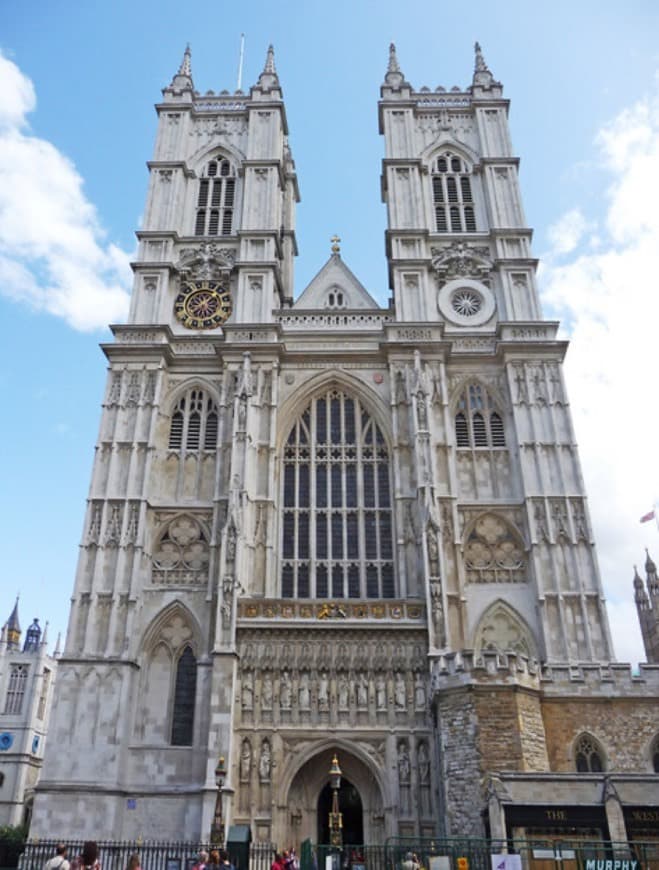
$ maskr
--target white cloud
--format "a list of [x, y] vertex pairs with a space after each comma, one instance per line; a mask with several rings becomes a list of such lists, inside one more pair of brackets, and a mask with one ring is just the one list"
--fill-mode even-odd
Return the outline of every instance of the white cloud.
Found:
[[576, 211], [568, 212], [548, 234], [553, 247], [546, 257], [541, 277], [543, 303], [566, 324], [572, 342], [566, 360], [566, 374], [591, 510], [614, 641], [619, 659], [636, 661], [645, 659], [633, 602], [632, 576], [634, 563], [642, 573], [645, 545], [659, 562], [659, 536], [653, 522], [640, 526], [639, 519], [659, 496], [659, 468], [657, 442], [659, 427], [659, 397], [657, 393], [657, 343], [659, 316], [659, 99], [650, 95], [615, 117], [596, 137], [603, 168], [610, 180], [602, 205], [605, 215], [598, 225], [581, 224], [583, 245], [566, 245]]
[[555, 253], [568, 253], [574, 250], [582, 238], [588, 224], [580, 210], [575, 208], [569, 211], [555, 224], [550, 227], [548, 231], [549, 239]]
[[82, 189], [83, 183], [73, 164], [50, 143], [31, 135], [27, 127], [26, 114], [34, 109], [36, 101], [33, 85], [13, 62], [0, 54], [0, 292], [11, 298], [63, 318], [75, 329], [91, 330], [125, 318], [128, 308], [131, 277], [128, 255], [105, 240], [94, 206], [87, 200]]

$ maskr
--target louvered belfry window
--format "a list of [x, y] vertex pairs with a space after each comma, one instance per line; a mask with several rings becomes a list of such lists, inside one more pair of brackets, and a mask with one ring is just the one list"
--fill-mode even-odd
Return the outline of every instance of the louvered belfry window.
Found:
[[329, 390], [312, 400], [290, 431], [283, 453], [283, 503], [281, 593], [283, 598], [393, 598], [395, 594], [389, 452], [380, 429], [357, 398], [336, 390]]
[[480, 447], [497, 448], [506, 446], [504, 427], [502, 418], [486, 388], [480, 384], [474, 383], [468, 385], [461, 394], [457, 404], [455, 419], [455, 434], [457, 447]]
[[216, 158], [208, 163], [199, 182], [196, 210], [195, 231], [195, 236], [227, 236], [233, 233], [237, 182], [235, 169], [228, 159]]
[[216, 405], [210, 397], [201, 389], [192, 389], [179, 400], [173, 413], [171, 421], [168, 446], [170, 450], [193, 452], [197, 452], [201, 450], [215, 450], [217, 445], [218, 429], [218, 414]]
[[448, 151], [437, 158], [432, 167], [432, 186], [435, 217], [435, 230], [440, 233], [469, 233], [477, 231], [472, 193], [470, 168], [463, 159]]

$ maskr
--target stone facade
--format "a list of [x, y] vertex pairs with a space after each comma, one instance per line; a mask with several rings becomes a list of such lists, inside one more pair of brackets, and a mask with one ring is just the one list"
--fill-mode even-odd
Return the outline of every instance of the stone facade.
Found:
[[[270, 49], [263, 72], [249, 93], [197, 93], [188, 53], [162, 98], [129, 319], [103, 348], [110, 366], [53, 728], [61, 751], [49, 753], [35, 808], [34, 833], [121, 838], [196, 838], [209, 833], [216, 800], [215, 765], [223, 755], [229, 768], [222, 801], [226, 822], [250, 824], [255, 839], [283, 843], [327, 837], [324, 803], [331, 757], [337, 752], [345, 778], [344, 836], [371, 843], [396, 835], [483, 834], [485, 809], [493, 831], [505, 825], [506, 791], [501, 776], [551, 775], [557, 750], [551, 723], [554, 698], [579, 696], [574, 662], [598, 668], [614, 657], [561, 365], [566, 346], [541, 316], [528, 228], [523, 215], [502, 90], [477, 50], [472, 84], [463, 91], [413, 89], [401, 73], [393, 46], [378, 108], [385, 152], [381, 185], [388, 212], [387, 249], [392, 303], [381, 309], [343, 261], [335, 238], [329, 260], [294, 302], [295, 209], [298, 193], [281, 88]], [[566, 687], [549, 690], [546, 677], [551, 668], [568, 668]]]

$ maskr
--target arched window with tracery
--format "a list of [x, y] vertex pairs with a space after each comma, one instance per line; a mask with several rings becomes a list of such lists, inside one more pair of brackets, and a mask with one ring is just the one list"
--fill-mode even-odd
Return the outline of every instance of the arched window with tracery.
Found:
[[581, 772], [585, 773], [589, 772], [598, 773], [605, 770], [604, 759], [604, 753], [601, 747], [595, 739], [590, 734], [583, 734], [578, 739], [575, 745], [575, 765], [577, 772]]
[[218, 411], [215, 403], [202, 389], [192, 389], [179, 399], [172, 415], [168, 446], [170, 450], [189, 452], [212, 451], [216, 449], [218, 432]]
[[230, 236], [234, 230], [234, 218], [236, 201], [237, 175], [235, 167], [228, 159], [218, 156], [209, 161], [203, 170], [199, 181], [194, 236]]
[[283, 451], [283, 494], [281, 593], [284, 598], [394, 598], [395, 594], [389, 452], [381, 430], [358, 398], [338, 390], [329, 389], [312, 400], [291, 429]]
[[503, 418], [488, 390], [478, 382], [467, 385], [460, 395], [456, 406], [455, 425], [456, 446], [476, 448], [482, 447], [491, 448], [501, 448], [506, 446]]
[[195, 656], [190, 646], [186, 645], [177, 661], [173, 701], [171, 736], [171, 744], [177, 746], [190, 746], [193, 742], [194, 717], [197, 675], [197, 664]]
[[450, 151], [445, 151], [434, 160], [431, 173], [434, 213], [435, 211], [435, 230], [440, 233], [469, 233], [477, 231], [471, 180], [471, 168], [463, 158]]

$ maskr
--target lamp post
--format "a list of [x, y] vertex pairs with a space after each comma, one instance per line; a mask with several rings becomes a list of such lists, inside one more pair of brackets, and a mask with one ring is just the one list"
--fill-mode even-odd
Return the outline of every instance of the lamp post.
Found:
[[222, 794], [226, 776], [226, 769], [224, 756], [220, 756], [215, 771], [215, 776], [217, 788], [217, 792], [213, 822], [211, 828], [211, 844], [216, 845], [223, 846], [225, 836], [222, 805]]
[[329, 816], [330, 846], [342, 848], [342, 815], [339, 809], [339, 804], [338, 793], [340, 788], [342, 771], [339, 766], [336, 752], [333, 757], [331, 767], [329, 773], [332, 792], [332, 807]]

